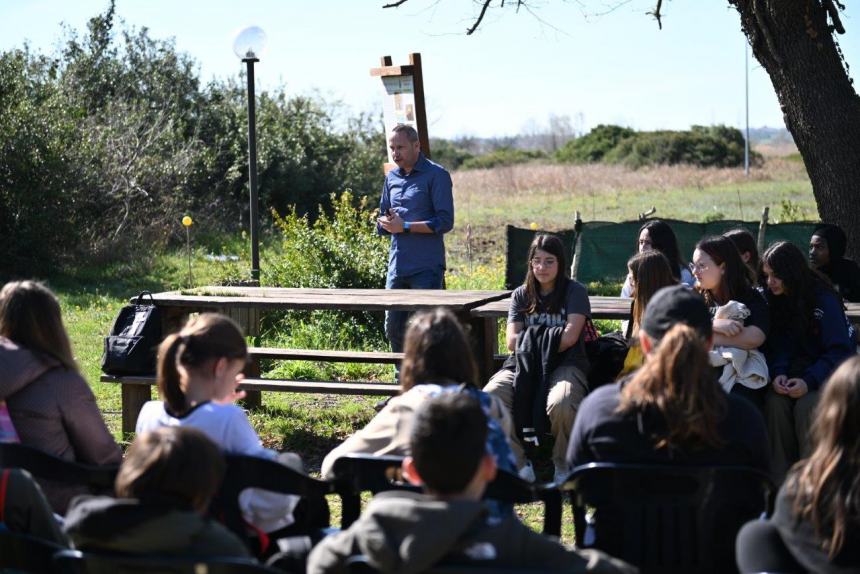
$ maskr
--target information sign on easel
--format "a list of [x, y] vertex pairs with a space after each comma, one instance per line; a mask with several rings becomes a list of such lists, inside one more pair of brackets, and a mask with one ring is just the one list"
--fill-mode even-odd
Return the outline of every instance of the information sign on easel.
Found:
[[[427, 158], [431, 156], [428, 136], [420, 53], [411, 53], [409, 57], [410, 65], [394, 66], [390, 56], [381, 57], [382, 67], [370, 69], [371, 76], [377, 76], [382, 79], [384, 123], [387, 135], [398, 124], [410, 125], [418, 132], [421, 149]], [[386, 173], [395, 166], [389, 148], [388, 153], [388, 162], [384, 165]]]

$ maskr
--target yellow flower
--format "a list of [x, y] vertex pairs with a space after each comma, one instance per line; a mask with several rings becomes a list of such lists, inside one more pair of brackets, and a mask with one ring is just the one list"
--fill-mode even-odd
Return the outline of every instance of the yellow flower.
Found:
[[530, 227], [531, 230], [537, 230], [538, 228], [538, 224], [535, 222], [531, 222], [529, 227]]
[[182, 224], [186, 227], [190, 227], [193, 223], [193, 219], [189, 216], [187, 215], [182, 218]]

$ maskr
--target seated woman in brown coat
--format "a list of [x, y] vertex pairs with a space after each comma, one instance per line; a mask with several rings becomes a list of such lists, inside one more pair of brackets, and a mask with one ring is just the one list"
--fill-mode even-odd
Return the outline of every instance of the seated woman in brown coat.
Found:
[[[42, 284], [32, 281], [8, 282], [0, 291], [0, 401], [6, 401], [13, 424], [22, 443], [67, 460], [96, 465], [117, 465], [122, 459], [121, 451], [106, 427], [90, 387], [80, 374], [74, 360], [70, 342], [62, 321], [59, 303], [53, 293]], [[55, 512], [64, 514], [70, 499], [81, 492], [70, 487], [44, 481], [39, 481]]]

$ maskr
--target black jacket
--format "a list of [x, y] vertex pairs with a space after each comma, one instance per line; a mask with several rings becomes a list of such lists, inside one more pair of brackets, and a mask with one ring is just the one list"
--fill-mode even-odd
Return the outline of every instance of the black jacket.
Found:
[[515, 429], [519, 438], [528, 439], [533, 436], [538, 437], [548, 432], [550, 427], [546, 409], [550, 375], [559, 363], [562, 357], [558, 351], [563, 332], [563, 327], [530, 326], [521, 331], [517, 338], [517, 343], [514, 355], [516, 369], [513, 384], [514, 393], [513, 400], [513, 414]]

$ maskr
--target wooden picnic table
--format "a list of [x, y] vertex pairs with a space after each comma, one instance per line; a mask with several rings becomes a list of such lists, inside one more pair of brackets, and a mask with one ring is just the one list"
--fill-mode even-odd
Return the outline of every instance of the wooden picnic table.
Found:
[[[471, 309], [510, 296], [510, 291], [395, 289], [324, 289], [210, 286], [187, 290], [157, 293], [152, 296], [153, 302], [162, 311], [163, 331], [165, 335], [181, 328], [187, 320], [189, 314], [208, 311], [222, 313], [236, 320], [247, 336], [260, 337], [260, 314], [267, 311], [305, 310], [333, 310], [379, 312], [393, 310], [416, 311], [442, 307], [451, 310], [467, 327], [477, 359], [480, 377], [485, 380], [492, 374], [493, 364], [492, 360], [497, 344], [496, 321], [470, 315]], [[397, 362], [400, 354], [326, 351], [304, 351], [254, 348], [251, 354], [253, 361], [246, 373], [247, 406], [259, 406], [261, 399], [260, 390], [277, 390], [278, 382], [259, 378], [259, 359], [285, 357], [299, 360], [305, 355], [320, 360], [371, 362]], [[152, 377], [105, 377], [101, 380], [122, 383], [123, 413], [123, 427], [125, 431], [133, 430], [136, 417], [143, 403], [150, 400]], [[283, 381], [285, 389], [295, 392], [311, 392], [338, 391], [340, 385], [345, 393], [388, 394], [396, 393], [396, 386], [387, 384], [348, 384], [335, 382], [307, 382]], [[482, 358], [490, 356], [489, 362], [482, 363]]]

